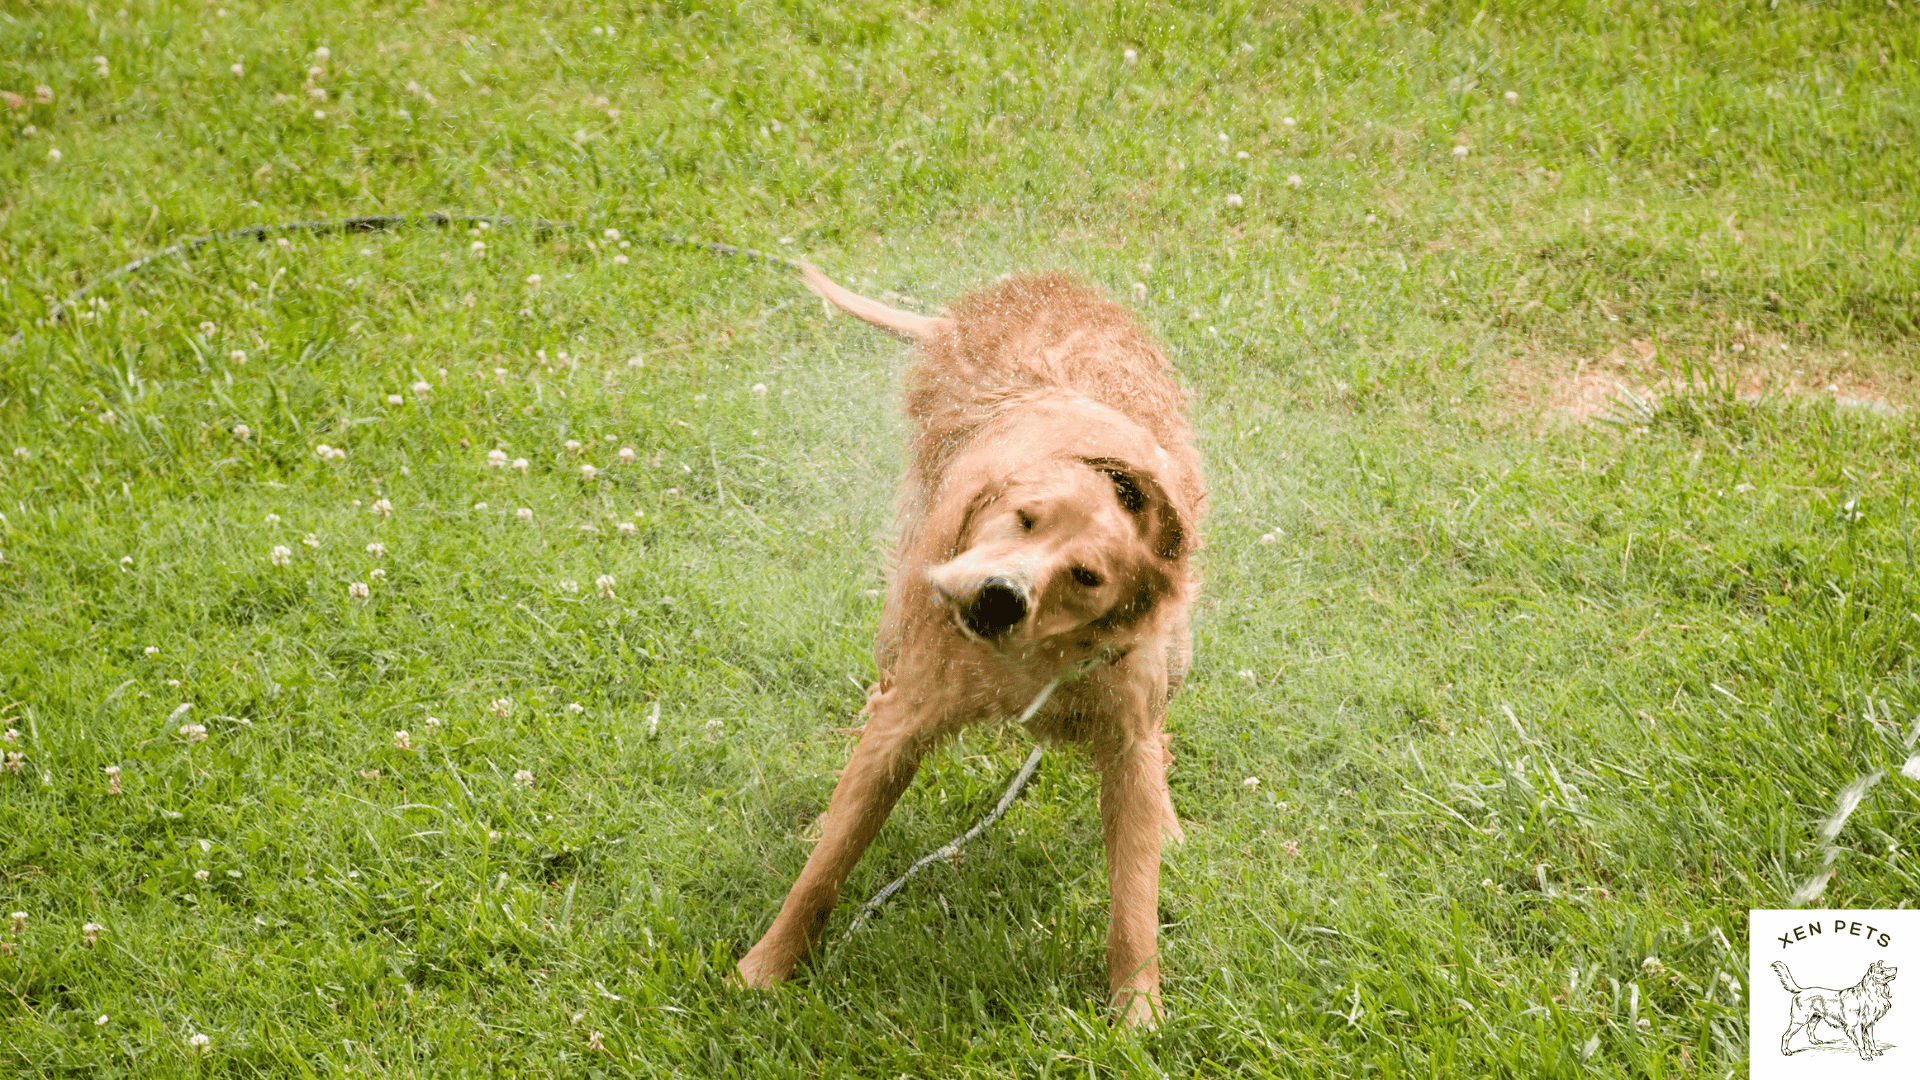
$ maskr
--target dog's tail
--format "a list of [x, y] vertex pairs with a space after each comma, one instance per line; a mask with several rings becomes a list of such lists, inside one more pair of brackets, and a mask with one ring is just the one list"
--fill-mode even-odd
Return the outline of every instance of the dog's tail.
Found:
[[929, 338], [952, 327], [953, 320], [945, 318], [924, 316], [891, 307], [872, 299], [855, 294], [831, 280], [805, 260], [797, 259], [793, 263], [801, 272], [809, 288], [831, 304], [875, 326], [917, 341]]
[[1785, 962], [1776, 961], [1771, 966], [1783, 986], [1789, 993], [1798, 994], [1804, 989], [1795, 982]]

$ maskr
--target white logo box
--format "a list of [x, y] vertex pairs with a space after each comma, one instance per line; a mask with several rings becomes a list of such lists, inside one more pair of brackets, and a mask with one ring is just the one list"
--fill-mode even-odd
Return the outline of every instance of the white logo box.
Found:
[[1880, 910], [1750, 910], [1749, 972], [1750, 1070], [1751, 1080], [1810, 1080], [1814, 1078], [1889, 1080], [1920, 1077], [1920, 909]]

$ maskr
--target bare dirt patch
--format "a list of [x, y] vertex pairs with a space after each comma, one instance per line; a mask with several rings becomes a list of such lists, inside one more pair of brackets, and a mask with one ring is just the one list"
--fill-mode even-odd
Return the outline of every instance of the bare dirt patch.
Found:
[[1508, 418], [1533, 417], [1572, 423], [1632, 423], [1651, 414], [1661, 399], [1678, 394], [1732, 393], [1741, 400], [1757, 401], [1775, 398], [1828, 401], [1836, 406], [1890, 417], [1900, 415], [1920, 401], [1920, 386], [1911, 370], [1854, 358], [1847, 353], [1818, 353], [1775, 340], [1758, 338], [1684, 358], [1661, 348], [1650, 340], [1634, 339], [1597, 358], [1538, 353], [1518, 359], [1498, 389], [1499, 412]]

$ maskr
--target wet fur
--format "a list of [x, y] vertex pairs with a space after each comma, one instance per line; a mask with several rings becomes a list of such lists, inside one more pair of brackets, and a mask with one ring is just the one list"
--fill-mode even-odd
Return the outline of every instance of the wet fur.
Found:
[[[870, 690], [862, 738], [833, 795], [819, 841], [770, 930], [738, 965], [741, 981], [761, 987], [783, 980], [814, 944], [850, 871], [929, 749], [965, 725], [1017, 716], [1062, 672], [1086, 661], [1097, 665], [1090, 674], [1057, 690], [1028, 726], [1035, 735], [1086, 746], [1101, 777], [1100, 807], [1113, 900], [1107, 951], [1112, 1004], [1128, 1023], [1152, 1023], [1159, 1009], [1157, 960], [1158, 876], [1162, 836], [1181, 837], [1164, 776], [1170, 756], [1162, 718], [1189, 665], [1189, 617], [1196, 586], [1190, 563], [1206, 496], [1182, 411], [1184, 397], [1163, 354], [1123, 308], [1063, 274], [1014, 277], [962, 297], [944, 318], [901, 312], [853, 294], [804, 265], [810, 286], [835, 305], [918, 342], [906, 380], [905, 409], [912, 428], [909, 465], [898, 492], [900, 536], [875, 648], [880, 678]], [[1030, 614], [1005, 638], [982, 638], [959, 615], [946, 579], [1001, 551], [1033, 577]], [[1007, 526], [1009, 508], [1020, 499], [1086, 528], [1041, 535], [1025, 548]], [[1061, 551], [1084, 562], [1066, 577]]]

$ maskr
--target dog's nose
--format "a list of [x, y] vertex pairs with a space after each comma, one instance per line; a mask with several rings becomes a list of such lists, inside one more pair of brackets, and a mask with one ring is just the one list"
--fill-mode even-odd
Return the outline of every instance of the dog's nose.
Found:
[[1022, 621], [1028, 613], [1027, 602], [1023, 593], [1009, 580], [1000, 576], [988, 579], [963, 609], [962, 616], [970, 630], [985, 639], [1001, 635]]

